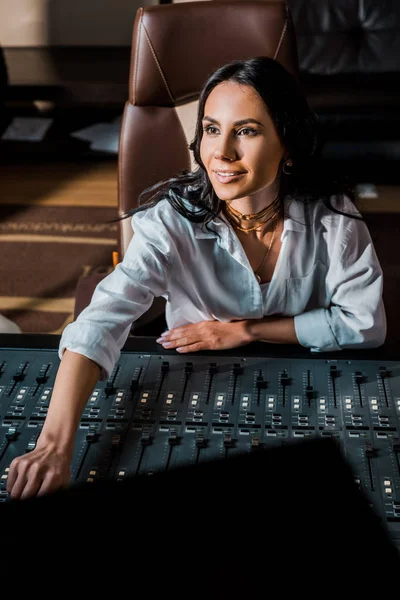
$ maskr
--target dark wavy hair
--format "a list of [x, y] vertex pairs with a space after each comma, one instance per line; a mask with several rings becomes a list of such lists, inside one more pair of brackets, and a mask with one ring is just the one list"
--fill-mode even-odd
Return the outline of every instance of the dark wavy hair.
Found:
[[330, 202], [330, 195], [344, 194], [354, 201], [354, 193], [351, 185], [328, 172], [321, 157], [322, 148], [319, 138], [319, 124], [317, 116], [310, 108], [300, 84], [295, 77], [277, 61], [269, 57], [262, 56], [244, 60], [238, 60], [228, 63], [211, 74], [200, 92], [195, 136], [189, 147], [198, 166], [195, 170], [183, 172], [169, 179], [158, 183], [143, 191], [139, 196], [138, 207], [127, 212], [122, 218], [130, 217], [135, 213], [152, 207], [164, 198], [183, 216], [193, 222], [207, 224], [220, 213], [225, 203], [217, 197], [200, 156], [200, 146], [203, 134], [202, 120], [207, 99], [214, 88], [222, 82], [230, 81], [254, 88], [264, 102], [273, 121], [281, 141], [293, 163], [289, 175], [282, 170], [284, 158], [281, 162], [278, 174], [280, 180], [279, 193], [275, 201], [277, 207], [282, 206], [283, 198], [287, 195], [300, 198], [306, 202], [322, 201], [332, 211], [354, 217], [335, 209]]

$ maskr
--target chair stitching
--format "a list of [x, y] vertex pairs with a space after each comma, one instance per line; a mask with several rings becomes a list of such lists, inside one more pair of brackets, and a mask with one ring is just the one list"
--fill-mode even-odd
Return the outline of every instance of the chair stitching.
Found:
[[284, 37], [285, 36], [288, 24], [288, 18], [286, 17], [285, 21], [277, 48], [274, 55], [274, 60], [276, 60], [280, 50]]
[[141, 11], [138, 30], [139, 29], [137, 40], [135, 58], [134, 68], [133, 81], [133, 103], [135, 106], [136, 100], [136, 86], [137, 82], [138, 62], [139, 44], [140, 42], [141, 34], [143, 23], [143, 7], [139, 10]]
[[[122, 175], [124, 167], [124, 154], [122, 151], [122, 147], [124, 142], [125, 136], [125, 127], [126, 117], [128, 106], [126, 103], [123, 114], [121, 126], [120, 131], [119, 144], [119, 148], [118, 153], [120, 165], [118, 176], [118, 183], [119, 187], [118, 194], [120, 199], [122, 192]], [[120, 201], [118, 202], [119, 206], [119, 216], [121, 216], [121, 205]]]
[[[125, 123], [126, 119], [127, 111], [129, 105], [127, 104], [125, 108], [121, 125], [119, 144], [119, 156], [120, 166], [118, 176], [118, 213], [121, 218], [124, 213], [121, 214], [121, 206], [122, 184], [122, 174], [124, 170], [125, 165], [124, 154], [121, 150], [123, 142], [123, 138], [125, 138]], [[122, 259], [125, 253], [126, 244], [125, 241], [126, 234], [122, 223], [120, 221], [119, 226], [120, 248], [120, 260]]]
[[152, 54], [157, 66], [170, 98], [173, 104], [175, 102], [169, 87], [166, 79], [164, 75], [161, 67], [149, 37], [145, 27], [143, 24], [143, 29], [148, 43]]

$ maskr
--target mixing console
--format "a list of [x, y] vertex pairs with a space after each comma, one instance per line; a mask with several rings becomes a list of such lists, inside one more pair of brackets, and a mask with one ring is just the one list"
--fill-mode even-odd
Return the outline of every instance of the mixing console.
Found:
[[[276, 446], [312, 437], [334, 437], [338, 441], [359, 485], [385, 524], [396, 543], [400, 542], [400, 360], [372, 359], [354, 354], [352, 359], [337, 353], [332, 357], [305, 354], [291, 357], [248, 352], [180, 355], [162, 350], [153, 342], [145, 344], [139, 339], [123, 350], [119, 361], [108, 380], [98, 382], [81, 416], [72, 463], [72, 483], [111, 479], [119, 481], [141, 474], [152, 474], [254, 451], [261, 447]], [[14, 457], [34, 449], [48, 409], [59, 361], [56, 347], [0, 347], [0, 500], [7, 501], [6, 483], [9, 464]]]

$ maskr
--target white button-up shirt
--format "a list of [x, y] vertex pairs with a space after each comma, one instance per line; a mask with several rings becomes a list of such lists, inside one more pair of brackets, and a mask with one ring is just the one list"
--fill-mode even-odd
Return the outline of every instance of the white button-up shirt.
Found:
[[[320, 202], [309, 204], [287, 197], [281, 247], [272, 280], [267, 284], [258, 283], [244, 250], [232, 227], [222, 214], [210, 222], [211, 232], [181, 216], [166, 200], [162, 200], [154, 207], [132, 216], [133, 236], [122, 262], [97, 286], [90, 305], [83, 310], [76, 320], [64, 329], [59, 346], [60, 359], [65, 348], [89, 357], [102, 367], [102, 378], [110, 375], [128, 336], [132, 322], [140, 317], [152, 304], [154, 297], [161, 296], [166, 299], [166, 321], [169, 328], [205, 320], [229, 321], [260, 318], [272, 315], [294, 316], [295, 331], [300, 344], [315, 352], [333, 351], [345, 348], [369, 348], [383, 345], [386, 335], [386, 318], [382, 299], [383, 275], [367, 226], [363, 221], [333, 213]], [[339, 199], [332, 197], [332, 205], [343, 212], [359, 214], [349, 198]]]

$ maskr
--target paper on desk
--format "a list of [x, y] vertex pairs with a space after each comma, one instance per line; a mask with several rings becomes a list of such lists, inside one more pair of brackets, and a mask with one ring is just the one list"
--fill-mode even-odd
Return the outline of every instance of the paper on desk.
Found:
[[378, 192], [376, 186], [372, 183], [359, 183], [361, 184], [357, 184], [355, 190], [358, 198], [363, 199], [377, 199], [378, 197]]
[[17, 141], [41, 141], [45, 136], [53, 121], [51, 118], [37, 117], [14, 117], [2, 136], [2, 140]]
[[90, 148], [94, 150], [105, 151], [107, 152], [118, 153], [120, 129], [120, 122], [115, 122], [113, 123], [99, 123], [71, 133], [71, 136], [82, 140], [91, 142]]

